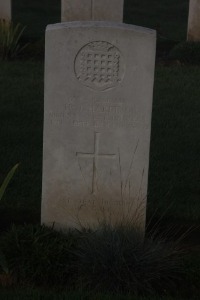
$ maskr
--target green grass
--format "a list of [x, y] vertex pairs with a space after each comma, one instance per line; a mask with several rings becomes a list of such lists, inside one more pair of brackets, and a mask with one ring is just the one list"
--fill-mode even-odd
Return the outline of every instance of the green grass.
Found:
[[[155, 214], [155, 220], [164, 214], [164, 220], [165, 226], [171, 224], [189, 226], [193, 224], [200, 225], [200, 162], [199, 158], [200, 148], [200, 103], [199, 99], [200, 89], [198, 83], [200, 79], [200, 68], [196, 66], [173, 66], [167, 67], [157, 66], [155, 77], [154, 102], [153, 107], [149, 180], [148, 205], [148, 220]], [[7, 228], [12, 221], [17, 224], [30, 223], [39, 223], [40, 217], [42, 172], [43, 83], [43, 62], [16, 61], [14, 62], [0, 62], [0, 149], [0, 186], [11, 167], [19, 162], [20, 166], [8, 188], [0, 207], [0, 229]], [[151, 0], [125, 0], [124, 13], [124, 22], [157, 29], [160, 43], [164, 45], [164, 52], [175, 43], [186, 39], [188, 8], [189, 0]], [[15, 0], [13, 4], [13, 18], [15, 23], [19, 22], [26, 26], [24, 40], [40, 40], [37, 46], [41, 52], [46, 24], [60, 22], [60, 0]], [[116, 296], [78, 292], [65, 292], [31, 289], [5, 289], [0, 287], [0, 299], [9, 300], [13, 299], [56, 300], [85, 300], [172, 300], [175, 298], [165, 297], [136, 298], [120, 295]], [[199, 256], [194, 255], [188, 266], [192, 278], [187, 278], [193, 282], [192, 272], [199, 269]], [[199, 244], [199, 229], [191, 237], [190, 243]], [[36, 53], [34, 47], [31, 43], [29, 53]], [[190, 296], [186, 299], [195, 300], [200, 299]], [[177, 296], [175, 300], [184, 300]]]
[[43, 106], [43, 63], [36, 63], [28, 62], [24, 63], [14, 62], [1, 63], [0, 70], [0, 118], [1, 122], [0, 137], [1, 141], [0, 154], [0, 182], [2, 182], [8, 171], [17, 163], [21, 164], [8, 189], [5, 197], [2, 202], [0, 223], [3, 224], [12, 221], [20, 222], [22, 219], [26, 222], [33, 221], [39, 221], [40, 216], [41, 178], [42, 154], [42, 146]]
[[[176, 223], [200, 223], [200, 204], [199, 200], [200, 184], [199, 167], [200, 139], [200, 103], [199, 99], [200, 89], [198, 85], [200, 78], [200, 67], [189, 67], [181, 66], [167, 67], [156, 67], [152, 126], [148, 207], [148, 215], [151, 216], [158, 208], [157, 215], [161, 215], [166, 211], [166, 218]], [[13, 220], [18, 223], [23, 222], [38, 222], [40, 217], [42, 160], [43, 118], [43, 63], [37, 62], [0, 62], [0, 117], [1, 123], [0, 138], [1, 142], [0, 153], [0, 182], [2, 182], [11, 167], [19, 162], [20, 166], [12, 181], [0, 206], [1, 217], [0, 222], [1, 226]]]
[[[164, 214], [164, 224], [183, 225], [187, 227], [193, 224], [200, 225], [200, 205], [199, 201], [200, 191], [200, 164], [199, 160], [200, 146], [200, 103], [199, 99], [200, 89], [198, 83], [200, 79], [200, 68], [196, 66], [172, 66], [168, 67], [158, 66], [156, 67], [152, 126], [149, 181], [148, 204], [148, 220], [155, 214], [155, 220]], [[39, 223], [40, 217], [42, 173], [42, 142], [43, 112], [43, 62], [17, 61], [13, 62], [0, 62], [0, 142], [0, 186], [10, 168], [19, 162], [20, 166], [8, 188], [0, 207], [0, 229], [7, 228], [12, 221], [16, 224], [31, 223]], [[189, 0], [151, 0], [124, 0], [124, 22], [156, 29], [158, 33], [159, 47], [163, 47], [165, 53], [175, 44], [186, 39]], [[19, 22], [26, 26], [24, 41], [35, 40], [36, 44], [30, 44], [26, 56], [42, 57], [44, 33], [47, 24], [60, 22], [60, 0], [14, 0], [13, 5], [13, 18], [15, 23]], [[0, 287], [0, 299], [9, 300], [13, 299], [54, 300], [80, 300], [173, 300], [174, 298], [166, 297], [152, 297], [144, 298], [120, 295], [116, 296], [77, 292], [65, 292], [31, 289], [5, 289]], [[187, 278], [191, 282], [196, 280], [192, 277], [193, 271], [197, 272], [199, 267], [199, 255], [193, 255], [187, 267], [191, 278]], [[190, 243], [199, 244], [199, 229], [190, 237]], [[190, 296], [186, 299], [195, 300], [200, 299]], [[177, 296], [175, 300], [184, 300]]]
[[156, 29], [159, 35], [163, 40], [167, 39], [168, 40], [180, 41], [186, 39], [187, 25], [188, 12], [188, 8], [189, 0], [160, 0], [162, 1], [154, 0], [124, 0], [124, 21], [127, 23], [143, 26]]
[[199, 99], [200, 91], [200, 87], [197, 83], [200, 78], [200, 67], [183, 67], [160, 67], [156, 68], [154, 96], [152, 124], [149, 188], [149, 208], [152, 213], [157, 207], [160, 212], [166, 210], [171, 207], [168, 212], [167, 215], [172, 217], [175, 223], [179, 220], [185, 221], [200, 222], [200, 204], [199, 200], [200, 192], [200, 175], [199, 171], [200, 163], [199, 159], [200, 147], [200, 103]]
[[[171, 40], [178, 41], [186, 40], [188, 9], [189, 0], [164, 0], [160, 1], [156, 0], [124, 0], [124, 22], [137, 25], [153, 28], [158, 30], [159, 36], [163, 41], [163, 42]], [[15, 0], [13, 3], [13, 18], [15, 22], [19, 22], [27, 26], [25, 36], [29, 38], [39, 38], [43, 37], [45, 28], [47, 24], [60, 22], [60, 0]]]
[[200, 42], [181, 42], [183, 43], [178, 43], [170, 52], [168, 56], [168, 59], [172, 61], [178, 61], [182, 63], [183, 64], [187, 64], [200, 65]]
[[46, 227], [37, 225], [15, 226], [0, 236], [0, 283], [7, 287], [23, 287], [48, 288], [52, 293], [56, 290], [65, 291], [90, 291], [90, 293], [101, 293], [117, 295], [119, 294], [141, 296], [168, 295], [186, 298], [191, 295], [195, 296], [199, 295], [200, 279], [200, 255], [191, 248], [189, 252], [180, 242], [181, 236], [176, 241], [172, 241], [172, 235], [168, 240], [165, 233], [160, 235], [153, 233], [146, 234], [145, 238], [129, 224], [113, 228], [103, 225], [97, 231], [72, 230], [62, 233]]
[[[115, 296], [109, 295], [97, 294], [78, 292], [66, 292], [64, 293], [43, 291], [39, 290], [35, 290], [30, 288], [29, 290], [18, 290], [9, 289], [11, 290], [5, 289], [0, 289], [0, 298], [4, 300], [59, 300], [112, 300], [183, 300], [183, 298], [179, 298], [165, 297], [136, 297], [132, 296], [114, 295]], [[198, 298], [191, 297], [189, 300], [198, 300]]]
[[16, 0], [11, 4], [13, 5], [12, 10], [13, 17], [13, 21], [17, 23], [19, 22], [26, 26], [26, 30], [24, 36], [28, 39], [34, 39], [43, 38], [44, 36], [45, 27], [49, 24], [57, 23], [60, 22], [61, 9], [60, 5], [61, 1], [59, 0]]

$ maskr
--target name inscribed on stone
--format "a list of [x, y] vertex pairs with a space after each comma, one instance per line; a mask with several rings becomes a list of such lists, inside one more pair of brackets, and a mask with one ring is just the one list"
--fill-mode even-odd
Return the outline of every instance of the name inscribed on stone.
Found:
[[137, 112], [137, 108], [133, 106], [125, 106], [122, 100], [117, 103], [113, 103], [108, 100], [96, 101], [88, 101], [83, 98], [78, 101], [80, 105], [77, 105], [77, 98], [70, 98], [65, 104], [61, 112], [51, 112], [49, 113], [51, 125], [60, 126], [66, 124], [70, 125], [74, 127], [80, 127], [100, 129], [129, 128], [133, 128], [139, 126], [144, 127], [142, 128], [148, 127], [143, 117], [140, 118]]

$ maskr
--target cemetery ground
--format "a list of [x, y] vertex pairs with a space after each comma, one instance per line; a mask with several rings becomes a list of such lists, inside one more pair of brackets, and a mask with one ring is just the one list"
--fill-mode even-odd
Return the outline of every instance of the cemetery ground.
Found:
[[[182, 232], [186, 231], [189, 227], [194, 226], [193, 231], [186, 238], [184, 242], [193, 254], [191, 258], [191, 264], [199, 268], [200, 258], [197, 248], [199, 244], [200, 207], [199, 198], [199, 172], [200, 130], [199, 126], [200, 118], [200, 104], [199, 100], [200, 88], [196, 83], [200, 80], [200, 70], [199, 66], [174, 65], [170, 66], [163, 66], [158, 64], [156, 68], [152, 125], [149, 185], [147, 224], [153, 216], [153, 225], [160, 219], [160, 227], [167, 228], [171, 227], [171, 234], [174, 235], [173, 231], [182, 228]], [[2, 61], [0, 65], [1, 73], [0, 77], [1, 91], [1, 129], [0, 133], [1, 145], [0, 151], [1, 163], [1, 182], [11, 167], [19, 161], [20, 165], [1, 203], [0, 210], [1, 216], [0, 220], [1, 230], [8, 230], [11, 224], [22, 224], [27, 223], [38, 224], [40, 220], [42, 159], [43, 97], [43, 61]], [[29, 291], [33, 296], [36, 300], [38, 292]], [[11, 248], [18, 247], [14, 243]]]
[[[37, 23], [36, 29], [30, 26], [24, 42], [31, 41], [21, 58], [10, 61], [0, 61], [0, 118], [1, 122], [0, 133], [0, 186], [8, 172], [16, 163], [20, 164], [0, 203], [0, 221], [1, 245], [9, 260], [9, 269], [5, 258], [0, 255], [1, 275], [0, 299], [45, 299], [60, 299], [135, 300], [166, 300], [199, 299], [200, 273], [200, 243], [199, 239], [200, 229], [200, 165], [199, 161], [200, 145], [200, 103], [199, 99], [200, 91], [200, 67], [198, 62], [187, 64], [176, 59], [171, 61], [166, 60], [169, 49], [183, 39], [186, 31], [187, 1], [163, 1], [163, 5], [158, 7], [161, 16], [157, 23], [153, 8], [157, 4], [154, 0], [149, 8], [149, 1], [136, 1], [137, 15], [133, 21], [131, 1], [125, 1], [125, 16], [126, 22], [157, 28], [159, 32], [159, 49], [165, 58], [158, 56], [156, 66], [154, 90], [148, 195], [147, 218], [147, 231], [155, 230], [160, 237], [161, 243], [165, 246], [164, 238], [170, 241], [176, 252], [174, 264], [182, 262], [181, 266], [185, 271], [180, 276], [184, 275], [181, 282], [175, 280], [176, 285], [173, 289], [173, 279], [170, 288], [162, 289], [165, 285], [162, 276], [155, 279], [159, 295], [154, 295], [155, 290], [141, 285], [139, 295], [143, 289], [149, 296], [123, 295], [122, 291], [115, 291], [115, 296], [105, 291], [97, 292], [92, 287], [88, 290], [82, 290], [74, 292], [59, 286], [50, 289], [52, 282], [58, 280], [62, 281], [64, 276], [69, 276], [60, 266], [61, 261], [67, 265], [73, 258], [63, 257], [63, 251], [76, 244], [76, 237], [72, 236], [66, 246], [66, 240], [63, 236], [39, 227], [41, 202], [43, 119], [43, 97], [44, 75], [42, 23]], [[101, 277], [108, 280], [104, 275], [109, 270], [99, 268], [98, 263], [102, 264], [93, 244], [94, 258], [97, 262], [97, 268], [100, 278], [94, 273], [93, 277], [98, 282]], [[54, 11], [45, 22], [50, 23], [58, 21], [59, 8], [51, 1], [48, 11]], [[91, 252], [88, 259], [86, 255], [83, 265], [87, 282], [91, 267]], [[40, 15], [45, 15], [45, 10], [40, 1], [34, 1], [33, 7]], [[166, 273], [166, 265], [170, 264], [167, 254], [163, 270], [166, 280], [171, 276], [170, 272], [174, 272], [173, 268]], [[115, 243], [120, 231], [108, 239], [108, 245]], [[103, 262], [108, 261], [112, 265], [105, 248], [99, 248], [104, 250]], [[150, 263], [159, 263], [158, 257], [153, 256], [151, 251]], [[118, 281], [126, 277], [126, 271], [122, 268]], [[144, 268], [140, 272], [141, 283], [148, 269]], [[154, 243], [153, 249], [157, 255], [161, 249]], [[179, 253], [176, 242], [181, 238], [181, 249]], [[28, 23], [27, 15], [24, 10], [24, 24]], [[98, 243], [95, 239], [88, 239], [88, 243]], [[20, 279], [16, 283], [13, 278], [14, 273]], [[170, 23], [162, 22], [164, 16], [168, 19]], [[111, 267], [113, 280], [117, 280], [114, 273]], [[147, 280], [152, 281], [151, 277], [159, 275], [154, 273]], [[128, 238], [130, 233], [128, 228], [126, 234]], [[175, 275], [179, 278], [179, 269]], [[177, 8], [180, 12], [177, 19]], [[18, 20], [22, 18], [18, 12]], [[121, 249], [116, 255], [121, 255]], [[145, 20], [140, 21], [143, 15]], [[195, 60], [193, 55], [190, 60]], [[187, 256], [181, 257], [186, 252]], [[70, 277], [74, 275], [72, 270]], [[188, 51], [186, 55], [188, 60]]]

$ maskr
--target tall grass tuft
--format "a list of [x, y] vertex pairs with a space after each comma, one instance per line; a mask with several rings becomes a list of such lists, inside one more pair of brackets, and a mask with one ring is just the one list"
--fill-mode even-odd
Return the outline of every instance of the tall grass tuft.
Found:
[[38, 286], [47, 286], [67, 284], [72, 277], [73, 271], [71, 268], [73, 259], [72, 254], [75, 243], [76, 235], [71, 233], [70, 231], [65, 235], [60, 232], [56, 232], [53, 228], [49, 228], [37, 225], [33, 225], [17, 226], [13, 225], [10, 230], [1, 237], [0, 247], [5, 256], [9, 270], [13, 277], [14, 281], [20, 284], [32, 284]]
[[9, 172], [3, 182], [0, 187], [0, 201], [1, 201], [8, 185], [14, 175], [15, 172], [19, 165], [20, 164], [16, 164]]
[[4, 20], [0, 20], [0, 56], [2, 60], [7, 60], [12, 59], [18, 56], [21, 51], [26, 47], [26, 45], [22, 46], [20, 45], [19, 41], [25, 29], [25, 27], [24, 27], [20, 24], [19, 23], [15, 25], [12, 22]]
[[169, 243], [162, 238], [156, 237], [152, 235], [148, 236], [143, 239], [143, 235], [132, 227], [128, 225], [126, 226], [119, 226], [115, 229], [108, 226], [104, 226], [99, 230], [95, 232], [90, 232], [86, 234], [79, 245], [79, 249], [77, 254], [80, 261], [78, 271], [81, 276], [81, 282], [84, 287], [100, 291], [117, 292], [126, 292], [136, 294], [151, 294], [155, 293], [164, 294], [168, 291], [175, 291], [184, 273], [182, 261], [185, 253], [179, 248], [175, 242]]
[[102, 225], [96, 230], [70, 230], [65, 233], [55, 231], [51, 227], [27, 225], [18, 227], [14, 226], [7, 232], [2, 235], [0, 241], [0, 247], [5, 257], [7, 264], [6, 266], [13, 278], [13, 282], [27, 285], [57, 287], [67, 288], [69, 290], [79, 290], [104, 293], [125, 294], [138, 295], [143, 296], [153, 294], [164, 295], [172, 294], [179, 290], [185, 280], [186, 276], [184, 269], [184, 264], [185, 252], [180, 248], [176, 242], [167, 242], [164, 238], [154, 234], [144, 237], [143, 233], [133, 228], [130, 224], [113, 227], [106, 225]]

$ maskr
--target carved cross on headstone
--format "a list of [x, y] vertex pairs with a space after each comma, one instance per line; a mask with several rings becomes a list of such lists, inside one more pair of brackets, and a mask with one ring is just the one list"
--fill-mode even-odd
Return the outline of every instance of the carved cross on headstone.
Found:
[[61, 20], [62, 22], [73, 21], [105, 21], [122, 22], [123, 20], [123, 8], [124, 0], [62, 0], [61, 7]]
[[92, 180], [92, 187], [91, 192], [94, 196], [96, 194], [97, 182], [97, 176], [98, 162], [99, 158], [106, 159], [115, 159], [117, 155], [113, 154], [107, 154], [99, 153], [99, 149], [100, 135], [102, 133], [95, 132], [94, 139], [94, 152], [92, 153], [87, 153], [77, 152], [76, 155], [79, 158], [91, 158], [93, 159], [93, 163]]

